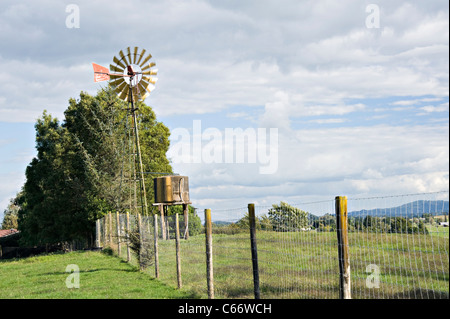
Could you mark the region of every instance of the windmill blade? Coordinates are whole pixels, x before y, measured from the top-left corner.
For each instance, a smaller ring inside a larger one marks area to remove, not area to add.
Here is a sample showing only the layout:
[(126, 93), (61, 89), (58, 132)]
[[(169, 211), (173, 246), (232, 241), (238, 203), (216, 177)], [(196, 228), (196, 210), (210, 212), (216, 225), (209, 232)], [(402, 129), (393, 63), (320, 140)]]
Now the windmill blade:
[(124, 79), (122, 78), (126, 77), (126, 75), (122, 75), (112, 74), (110, 76), (111, 79), (116, 79), (120, 78)]
[(127, 55), (129, 64), (132, 64), (131, 51), (130, 47), (127, 47)]
[(152, 77), (143, 76), (142, 79), (143, 80), (152, 84), (155, 85), (157, 80), (159, 79)]
[(124, 69), (126, 68), (126, 64), (125, 66), (118, 58), (114, 56), (113, 58), (114, 64), (115, 62), (117, 66), (118, 65)]
[(144, 71), (151, 68), (152, 67), (156, 65), (154, 62), (150, 62), (152, 63), (148, 64), (141, 68), (141, 71)]
[(138, 65), (140, 65), (140, 62), (144, 55), (146, 51), (147, 50), (143, 49), (137, 62), (135, 63)]
[(122, 73), (123, 73), (124, 69), (122, 68), (117, 67), (111, 64), (110, 65), (110, 70), (115, 72)]
[(142, 75), (157, 75), (157, 71), (159, 70), (155, 69), (153, 70), (151, 70), (143, 72), (142, 71)]
[(142, 82), (142, 81), (138, 83), (139, 88), (141, 92), (145, 92), (142, 96), (141, 94), (141, 99), (144, 100), (145, 100), (145, 98), (149, 96), (149, 93), (146, 92), (148, 87), (148, 83), (146, 86), (140, 83)]
[(145, 88), (146, 91), (150, 93), (153, 91), (155, 87), (154, 83), (147, 82), (145, 79), (142, 80), (138, 83), (141, 84), (142, 87)]
[(126, 83), (124, 79), (125, 78), (120, 78), (109, 82), (112, 87), (115, 88), (122, 84), (122, 83)]
[(153, 55), (149, 54), (148, 55), (139, 65), (141, 68), (153, 57), (151, 56)]
[(121, 51), (120, 49), (119, 54), (119, 55), (121, 59), (119, 60), (123, 61), (122, 60), (126, 62), (125, 56), (122, 49)]
[(119, 94), (123, 93), (124, 91), (127, 92), (128, 90), (128, 82), (127, 84), (124, 80), (120, 85), (115, 88), (115, 91)]
[(133, 60), (133, 64), (136, 64), (136, 60), (137, 56), (138, 47), (134, 47)]
[(119, 98), (123, 100), (127, 100), (128, 94), (129, 92), (128, 87), (120, 93)]

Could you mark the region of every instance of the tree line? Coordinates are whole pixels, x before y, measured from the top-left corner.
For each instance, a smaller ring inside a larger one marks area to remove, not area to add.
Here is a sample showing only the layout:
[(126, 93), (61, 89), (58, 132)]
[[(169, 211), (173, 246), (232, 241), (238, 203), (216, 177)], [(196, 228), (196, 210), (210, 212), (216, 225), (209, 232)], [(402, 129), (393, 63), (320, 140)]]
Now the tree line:
[[(322, 232), (331, 232), (336, 231), (336, 216), (328, 213), (321, 216), (317, 216), (281, 201), (280, 204), (273, 204), (266, 214), (256, 217), (256, 228), (260, 230), (265, 230), (281, 232), (285, 232), (308, 231), (312, 230)], [(425, 221), (419, 218), (409, 219), (402, 217), (376, 217), (368, 215), (363, 217), (348, 217), (348, 230), (351, 232), (359, 232), (363, 231), (367, 232), (386, 233), (419, 234), (429, 234)], [(249, 228), (249, 216), (246, 212), (243, 217), (234, 223), (230, 223), (215, 227), (215, 232), (220, 233), (235, 233)]]

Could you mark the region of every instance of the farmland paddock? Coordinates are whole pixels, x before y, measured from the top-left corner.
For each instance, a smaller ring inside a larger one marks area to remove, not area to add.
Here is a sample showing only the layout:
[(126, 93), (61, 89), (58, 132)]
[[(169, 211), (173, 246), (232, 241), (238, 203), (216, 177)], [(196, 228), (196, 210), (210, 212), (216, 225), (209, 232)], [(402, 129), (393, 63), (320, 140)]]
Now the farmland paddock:
[[(272, 298), (335, 299), (341, 298), (364, 299), (434, 299), (449, 298), (449, 228), (440, 226), (439, 219), (448, 218), (448, 191), (431, 193), (361, 198), (348, 198), (340, 195), (333, 199), (288, 205), (284, 203), (268, 206), (250, 204), (246, 207), (222, 210), (205, 210), (206, 231), (199, 234), (186, 236), (187, 231), (184, 216), (175, 214), (163, 217), (129, 215), (127, 224), (127, 214), (107, 214), (97, 222), (97, 246), (110, 247), (125, 260), (140, 266), (141, 270), (172, 286), (189, 290), (205, 298)], [(213, 222), (208, 224), (209, 216)]]

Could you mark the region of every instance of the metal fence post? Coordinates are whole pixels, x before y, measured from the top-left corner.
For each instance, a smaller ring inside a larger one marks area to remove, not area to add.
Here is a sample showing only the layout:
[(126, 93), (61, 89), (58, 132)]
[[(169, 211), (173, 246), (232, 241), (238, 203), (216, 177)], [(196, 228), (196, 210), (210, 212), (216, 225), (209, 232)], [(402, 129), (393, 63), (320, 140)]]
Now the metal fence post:
[(111, 212), (108, 212), (108, 219), (109, 225), (108, 223), (109, 239), (109, 247), (113, 248), (112, 247), (112, 217)]
[(184, 235), (184, 239), (188, 240), (189, 238), (189, 209), (188, 204), (183, 204), (182, 207), (183, 207), (184, 219), (185, 231)]
[(256, 225), (255, 208), (254, 204), (248, 204), (249, 221), (250, 235), (251, 245), (252, 263), (253, 273), (254, 289), (254, 293), (255, 299), (260, 299), (260, 291), (259, 276), (258, 259), (257, 254), (256, 231)]
[(159, 264), (158, 245), (158, 215), (156, 214), (154, 214), (154, 246), (155, 264), (155, 278), (159, 278)]
[(207, 277), (207, 281), (208, 299), (214, 299), (214, 288), (213, 269), (213, 265), (212, 242), (212, 230), (211, 213), (211, 209), (205, 209), (205, 228), (206, 250), (206, 265)]
[(347, 208), (347, 196), (336, 196), (335, 201), (336, 220), (337, 230), (338, 247), (339, 259), (340, 283), (339, 291), (340, 293), (340, 299), (351, 299), (351, 291), (350, 268), (348, 238)]
[(126, 229), (127, 247), (127, 262), (130, 262), (131, 258), (130, 245), (130, 239), (129, 241), (130, 235), (130, 230), (131, 232), (130, 223), (129, 212), (126, 212)]
[(100, 223), (100, 219), (97, 219), (96, 222), (96, 247), (97, 249), (101, 247), (100, 241), (101, 235)]
[(175, 233), (176, 249), (176, 253), (177, 273), (177, 281), (179, 290), (182, 286), (181, 273), (180, 244), (179, 225), (179, 220), (178, 213), (176, 213), (175, 216)]
[(120, 212), (116, 211), (116, 224), (117, 242), (118, 255), (120, 258), (121, 254), (121, 239), (120, 222), (120, 218), (119, 213)]
[(143, 253), (142, 253), (144, 248), (143, 241), (143, 234), (142, 229), (141, 214), (139, 213), (137, 213), (138, 223), (138, 228), (139, 238), (140, 244), (139, 242), (140, 247), (139, 252), (139, 265), (141, 272), (144, 268), (144, 267), (142, 259)]

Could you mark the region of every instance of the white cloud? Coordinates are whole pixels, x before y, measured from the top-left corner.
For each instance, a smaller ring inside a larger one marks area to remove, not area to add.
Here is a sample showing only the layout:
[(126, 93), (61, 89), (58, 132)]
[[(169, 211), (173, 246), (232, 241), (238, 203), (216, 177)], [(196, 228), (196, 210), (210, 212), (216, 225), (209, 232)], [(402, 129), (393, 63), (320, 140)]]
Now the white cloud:
[(432, 105), (428, 105), (421, 107), (420, 108), (420, 109), (428, 113), (439, 112), (445, 112), (449, 110), (449, 106), (448, 103), (437, 106)]
[(224, 201), (228, 198), (230, 202), (221, 204), (230, 207), (237, 207), (251, 201), (262, 201), (269, 198), (277, 202), (285, 198), (292, 201), (299, 200), (303, 197), (321, 194), (330, 198), (340, 194), (354, 196), (360, 194), (388, 194), (401, 191), (408, 193), (443, 190), (449, 182), (448, 173), (449, 158), (448, 141), (448, 126), (440, 127), (431, 127), (419, 126), (401, 127), (381, 125), (374, 127), (356, 127), (306, 130), (296, 130), (294, 135), (281, 134), (279, 142), (279, 167), (277, 173), (272, 175), (259, 175), (256, 164), (174, 164), (174, 170), (190, 176), (190, 182), (193, 186), (190, 197), (199, 203), (212, 204), (214, 200)]

